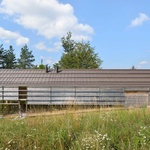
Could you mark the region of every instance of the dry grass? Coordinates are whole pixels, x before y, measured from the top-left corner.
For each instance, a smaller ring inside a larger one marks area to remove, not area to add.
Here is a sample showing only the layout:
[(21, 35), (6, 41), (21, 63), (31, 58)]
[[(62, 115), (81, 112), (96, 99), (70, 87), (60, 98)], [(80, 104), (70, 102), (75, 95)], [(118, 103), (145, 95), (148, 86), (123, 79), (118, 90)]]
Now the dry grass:
[(55, 149), (66, 150), (104, 150), (146, 150), (150, 149), (150, 109), (143, 108), (139, 109), (122, 110), (116, 109), (114, 110), (109, 108), (101, 109), (96, 108), (91, 110), (90, 109), (84, 110), (74, 110), (54, 111), (50, 113), (44, 113), (41, 115), (38, 113), (32, 114), (28, 114), (27, 118), (23, 118), (15, 119), (10, 117), (1, 119), (0, 122), (0, 150), (6, 149), (15, 150), (15, 149), (22, 150), (32, 150), (36, 149), (43, 150)]

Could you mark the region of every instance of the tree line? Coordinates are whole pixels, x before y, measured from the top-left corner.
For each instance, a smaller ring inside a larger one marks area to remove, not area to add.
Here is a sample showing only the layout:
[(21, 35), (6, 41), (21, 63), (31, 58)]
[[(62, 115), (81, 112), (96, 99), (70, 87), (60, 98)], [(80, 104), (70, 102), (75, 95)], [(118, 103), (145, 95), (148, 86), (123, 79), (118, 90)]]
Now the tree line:
[[(82, 41), (78, 42), (77, 42), (74, 40), (72, 40), (72, 33), (68, 31), (67, 35), (61, 38), (61, 41), (63, 49), (63, 53), (59, 61), (53, 65), (54, 69), (56, 67), (58, 67), (62, 69), (87, 69), (100, 68), (102, 61), (98, 55), (99, 54), (94, 52), (95, 48), (93, 46), (92, 48), (89, 42)], [(34, 55), (33, 57), (32, 51), (30, 51), (27, 45), (25, 45), (21, 48), (20, 57), (21, 58), (16, 59), (16, 55), (15, 57), (13, 46), (10, 45), (8, 50), (3, 49), (3, 45), (0, 45), (0, 60), (4, 61), (3, 62), (3, 68), (11, 69), (16, 68), (24, 69), (31, 68), (44, 69), (45, 67), (42, 62), (38, 67), (33, 64), (35, 60)]]
[(30, 52), (29, 49), (27, 45), (24, 45), (21, 49), (20, 56), (21, 57), (17, 59), (15, 53), (14, 54), (14, 49), (12, 45), (10, 45), (8, 49), (4, 49), (3, 46), (3, 44), (1, 44), (0, 47), (0, 58), (1, 64), (2, 66), (0, 67), (8, 69), (12, 69), (16, 68), (23, 69), (33, 68), (34, 66), (33, 62), (35, 61), (34, 57), (31, 50)]

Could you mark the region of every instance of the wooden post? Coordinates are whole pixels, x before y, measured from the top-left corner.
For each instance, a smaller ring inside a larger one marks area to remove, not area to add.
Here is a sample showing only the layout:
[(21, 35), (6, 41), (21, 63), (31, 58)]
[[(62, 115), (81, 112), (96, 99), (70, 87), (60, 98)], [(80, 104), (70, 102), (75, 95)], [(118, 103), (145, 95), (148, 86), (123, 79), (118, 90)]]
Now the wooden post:
[(21, 117), (21, 103), (19, 99), (18, 104), (18, 108), (19, 112), (17, 113), (19, 113), (19, 117)]
[(27, 113), (27, 109), (28, 105), (27, 107), (28, 95), (28, 88), (26, 87), (27, 88), (26, 91), (26, 108), (25, 113)]
[(50, 103), (52, 103), (52, 87), (50, 87)]
[(4, 104), (3, 106), (4, 100), (4, 86), (2, 86), (2, 115), (4, 110)]
[(24, 113), (27, 113), (27, 100), (26, 103), (26, 112)]
[(76, 85), (74, 88), (74, 100), (75, 110), (76, 108), (77, 103), (76, 100)]
[(75, 101), (76, 99), (76, 86), (75, 88)]
[(100, 99), (101, 94), (100, 96), (101, 91), (99, 86), (99, 95), (98, 104), (100, 107), (100, 103), (101, 97)]

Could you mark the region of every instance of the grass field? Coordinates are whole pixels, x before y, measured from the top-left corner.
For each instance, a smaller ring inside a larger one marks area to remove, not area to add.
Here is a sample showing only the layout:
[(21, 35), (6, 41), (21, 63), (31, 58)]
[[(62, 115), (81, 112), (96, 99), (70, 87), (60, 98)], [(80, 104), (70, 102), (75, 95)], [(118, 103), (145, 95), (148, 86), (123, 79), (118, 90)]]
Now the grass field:
[(31, 117), (27, 117), (24, 119), (20, 119), (6, 118), (0, 119), (0, 150), (32, 150), (36, 149), (41, 150), (100, 150), (150, 150), (150, 109), (142, 108), (141, 109), (121, 110), (113, 110), (111, 109), (106, 111), (100, 109), (94, 112), (78, 113), (77, 114), (75, 110), (73, 113), (66, 112), (61, 115), (41, 116)]

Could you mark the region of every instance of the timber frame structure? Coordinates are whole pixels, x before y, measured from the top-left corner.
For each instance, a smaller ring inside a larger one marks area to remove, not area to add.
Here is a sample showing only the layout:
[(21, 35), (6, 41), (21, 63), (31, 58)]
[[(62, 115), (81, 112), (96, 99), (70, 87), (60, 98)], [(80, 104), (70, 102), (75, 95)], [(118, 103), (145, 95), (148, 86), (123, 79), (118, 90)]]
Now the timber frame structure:
[(29, 105), (102, 105), (100, 106), (109, 105), (122, 105), (126, 107), (135, 107), (150, 106), (150, 70), (126, 69), (72, 69), (58, 70), (58, 67), (56, 70), (32, 69), (0, 69), (0, 105), (19, 105), (20, 109), (24, 107), (24, 110)]

